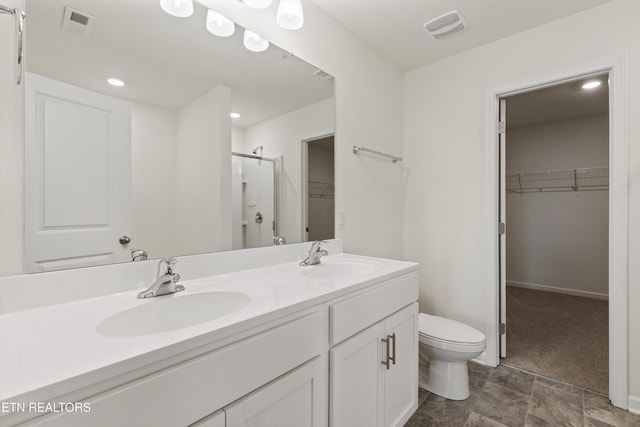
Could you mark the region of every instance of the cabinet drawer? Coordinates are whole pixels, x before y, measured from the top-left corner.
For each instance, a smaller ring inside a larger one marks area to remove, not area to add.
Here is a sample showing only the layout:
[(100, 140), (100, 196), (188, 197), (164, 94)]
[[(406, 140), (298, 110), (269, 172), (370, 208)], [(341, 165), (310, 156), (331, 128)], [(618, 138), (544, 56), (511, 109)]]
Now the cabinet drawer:
[(417, 300), (419, 291), (418, 286), (418, 273), (411, 273), (402, 277), (394, 279), (371, 290), (365, 291), (357, 295), (339, 302), (330, 306), (330, 344), (334, 345), (353, 335)]
[(92, 411), (83, 414), (77, 413), (40, 417), (27, 424), (67, 427), (80, 426), (163, 426), (172, 427), (189, 425), (274, 379), (320, 354), (322, 347), (323, 316), (321, 312), (315, 312), (253, 336), (244, 340), (124, 385), (89, 399)]

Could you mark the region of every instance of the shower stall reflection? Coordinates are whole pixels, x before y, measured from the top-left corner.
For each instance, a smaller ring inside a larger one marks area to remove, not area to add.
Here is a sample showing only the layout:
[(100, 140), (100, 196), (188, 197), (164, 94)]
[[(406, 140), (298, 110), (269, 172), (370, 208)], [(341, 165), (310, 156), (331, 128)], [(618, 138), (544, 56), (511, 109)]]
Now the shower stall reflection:
[(278, 239), (278, 185), (280, 160), (255, 155), (232, 152), (232, 249), (240, 249), (260, 247), (273, 245)]

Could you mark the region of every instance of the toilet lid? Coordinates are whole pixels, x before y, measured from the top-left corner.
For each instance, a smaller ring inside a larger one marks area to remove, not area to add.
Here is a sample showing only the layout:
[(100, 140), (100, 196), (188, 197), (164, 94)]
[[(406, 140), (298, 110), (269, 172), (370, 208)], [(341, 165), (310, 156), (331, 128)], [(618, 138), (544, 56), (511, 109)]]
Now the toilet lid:
[(463, 343), (476, 343), (483, 342), (485, 338), (484, 334), (476, 329), (462, 323), (453, 320), (431, 315), (419, 313), (419, 330), (420, 334), (432, 337), (440, 340)]

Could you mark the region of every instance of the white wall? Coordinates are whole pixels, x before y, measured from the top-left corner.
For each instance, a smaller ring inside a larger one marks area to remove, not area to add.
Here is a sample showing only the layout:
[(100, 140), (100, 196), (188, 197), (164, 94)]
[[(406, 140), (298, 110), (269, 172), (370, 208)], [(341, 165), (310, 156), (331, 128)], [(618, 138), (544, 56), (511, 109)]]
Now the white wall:
[(632, 0), (617, 0), (604, 5), (460, 54), (405, 74), (405, 156), (408, 173), (405, 201), (405, 259), (420, 262), (421, 310), (465, 321), (484, 331), (490, 315), (482, 303), (494, 285), (488, 278), (490, 254), (485, 253), (485, 175), (485, 96), (487, 88), (519, 81), (629, 53), (629, 137), (630, 195), (629, 218), (629, 359), (630, 363), (629, 390), (631, 395), (640, 397), (640, 269), (640, 238), (640, 146), (636, 143), (640, 137), (640, 86), (633, 83), (640, 81), (640, 33), (636, 20), (640, 13), (640, 2)]
[(218, 11), (242, 26), (257, 32), (287, 51), (335, 76), (336, 117), (336, 210), (344, 212), (345, 226), (338, 230), (337, 237), (343, 237), (345, 252), (396, 258), (402, 256), (402, 229), (403, 203), (402, 198), (403, 166), (383, 160), (353, 155), (351, 145), (360, 145), (397, 155), (402, 155), (403, 114), (402, 91), (403, 77), (401, 72), (327, 14), (312, 1), (304, 0), (305, 26), (297, 31), (283, 30), (276, 25), (274, 18), (278, 1), (265, 10), (250, 9), (237, 0), (197, 0)]
[[(536, 192), (520, 194), (508, 193), (506, 198), (507, 250), (507, 281), (518, 286), (531, 286), (535, 289), (569, 291), (581, 296), (606, 298), (608, 294), (608, 190), (569, 192)], [(609, 162), (608, 147), (609, 131), (608, 118), (608, 114), (514, 128), (507, 131), (506, 168), (508, 174), (523, 172), (607, 166)]]
[[(176, 164), (176, 194), (174, 200), (176, 204), (176, 226), (177, 232), (173, 253), (192, 254), (232, 249), (231, 223), (231, 189), (229, 183), (231, 175), (231, 127), (229, 115), (230, 111), (231, 93), (230, 89), (224, 86), (218, 86), (183, 107), (178, 113)], [(205, 182), (210, 191), (203, 194), (202, 187)]]
[(232, 143), (231, 150), (234, 152), (245, 152), (244, 139), (244, 129), (236, 127), (232, 127), (231, 140), (231, 145)]
[(244, 152), (249, 153), (255, 147), (260, 145), (264, 147), (263, 156), (273, 158), (282, 156), (282, 161), (280, 177), (279, 210), (279, 235), (284, 237), (288, 243), (297, 243), (302, 241), (302, 166), (302, 140), (335, 132), (335, 100), (331, 98), (259, 123), (244, 130)]
[(149, 259), (163, 258), (175, 255), (174, 243), (176, 236), (176, 206), (174, 198), (176, 191), (176, 155), (177, 115), (175, 111), (140, 103), (132, 103), (132, 188), (133, 204), (132, 209), (133, 233), (130, 248), (147, 250)]
[[(132, 103), (132, 152), (133, 234), (131, 247), (147, 250), (149, 259), (173, 256), (177, 253), (189, 254), (231, 249), (230, 227), (216, 221), (230, 221), (229, 205), (218, 201), (218, 197), (231, 199), (231, 195), (225, 170), (231, 175), (230, 162), (226, 156), (229, 151), (229, 118), (223, 112), (228, 109), (228, 88), (217, 88), (188, 104), (179, 111), (175, 111), (140, 103)], [(207, 225), (201, 230), (196, 226), (200, 220)], [(204, 155), (198, 155), (201, 148)]]
[[(0, 172), (0, 275), (18, 274), (23, 271), (23, 257), (24, 247), (23, 238), (24, 228), (23, 213), (24, 137), (24, 84), (17, 87), (15, 77), (16, 62), (15, 49), (15, 18), (10, 15), (0, 15)], [(2, 4), (10, 8), (19, 8), (25, 11), (25, 0), (3, 0)]]

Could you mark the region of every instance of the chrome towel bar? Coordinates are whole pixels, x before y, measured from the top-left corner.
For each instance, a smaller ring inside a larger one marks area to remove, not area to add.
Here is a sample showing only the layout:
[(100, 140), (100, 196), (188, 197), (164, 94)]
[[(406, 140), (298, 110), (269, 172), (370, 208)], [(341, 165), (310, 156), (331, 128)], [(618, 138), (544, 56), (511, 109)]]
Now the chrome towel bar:
[(370, 153), (389, 158), (391, 159), (393, 163), (395, 163), (399, 161), (402, 161), (402, 158), (367, 148), (363, 146), (353, 146), (352, 151), (355, 154), (361, 151)]
[(23, 42), (24, 26), (25, 12), (15, 8), (13, 9), (0, 4), (0, 14), (7, 14), (14, 15), (16, 20), (16, 50), (17, 54), (16, 71), (16, 85), (20, 85), (21, 83), (23, 72)]

